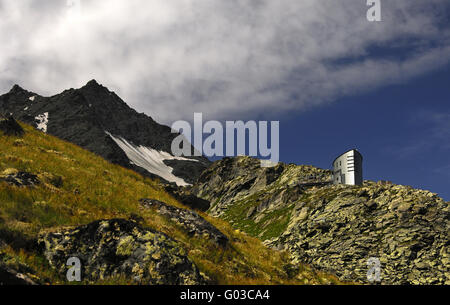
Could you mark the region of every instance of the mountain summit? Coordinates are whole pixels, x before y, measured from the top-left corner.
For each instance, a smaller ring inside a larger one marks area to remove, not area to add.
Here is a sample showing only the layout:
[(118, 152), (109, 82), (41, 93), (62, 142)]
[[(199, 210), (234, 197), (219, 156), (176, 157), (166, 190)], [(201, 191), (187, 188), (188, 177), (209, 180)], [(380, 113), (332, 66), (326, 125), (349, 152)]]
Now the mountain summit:
[(0, 96), (0, 112), (14, 115), (16, 119), (32, 125), (42, 131), (74, 143), (99, 155), (112, 162), (137, 171), (145, 175), (161, 178), (168, 182), (183, 186), (193, 183), (200, 174), (211, 163), (205, 157), (177, 158), (171, 155), (171, 144), (174, 138), (179, 135), (172, 133), (170, 127), (159, 124), (150, 117), (131, 108), (118, 96), (94, 80), (90, 80), (86, 85), (79, 89), (70, 89), (50, 97), (44, 97), (35, 93), (27, 91), (16, 85), (6, 94)]

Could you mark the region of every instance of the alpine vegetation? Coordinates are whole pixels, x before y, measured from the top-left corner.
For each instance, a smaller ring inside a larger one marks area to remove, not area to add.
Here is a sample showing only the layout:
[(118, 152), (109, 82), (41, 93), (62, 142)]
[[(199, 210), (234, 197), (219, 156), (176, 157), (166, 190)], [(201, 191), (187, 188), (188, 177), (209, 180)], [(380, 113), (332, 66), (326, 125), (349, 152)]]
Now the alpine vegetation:
[[(195, 199), (187, 196), (183, 202), (166, 191), (162, 182), (113, 164), (78, 146), (37, 130), (34, 126), (18, 123), (12, 119), (0, 120), (0, 285), (21, 284), (55, 285), (62, 284), (139, 284), (143, 285), (246, 284), (320, 284), (339, 283), (334, 276), (315, 272), (306, 265), (294, 272), (286, 254), (267, 248), (259, 240), (234, 230), (226, 223), (183, 203)], [(155, 159), (168, 157), (155, 152)]]

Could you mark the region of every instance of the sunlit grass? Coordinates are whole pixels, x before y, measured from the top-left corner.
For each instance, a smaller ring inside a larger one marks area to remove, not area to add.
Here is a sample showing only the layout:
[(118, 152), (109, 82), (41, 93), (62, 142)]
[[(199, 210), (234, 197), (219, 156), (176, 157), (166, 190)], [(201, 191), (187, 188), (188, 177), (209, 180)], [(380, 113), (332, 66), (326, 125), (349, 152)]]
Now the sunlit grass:
[[(42, 182), (39, 186), (32, 188), (17, 188), (0, 181), (0, 238), (10, 245), (1, 251), (1, 257), (12, 265), (22, 264), (31, 268), (42, 281), (54, 284), (65, 284), (64, 279), (53, 271), (41, 254), (27, 248), (28, 242), (36, 240), (40, 231), (87, 224), (98, 219), (127, 218), (134, 214), (144, 218), (143, 226), (165, 233), (180, 243), (200, 270), (216, 284), (307, 284), (338, 283), (333, 276), (316, 273), (305, 265), (292, 269), (287, 254), (269, 249), (262, 245), (260, 240), (235, 231), (225, 222), (202, 213), (200, 214), (227, 235), (230, 240), (230, 246), (224, 249), (205, 239), (188, 236), (183, 230), (170, 221), (162, 217), (152, 210), (142, 208), (139, 204), (139, 199), (144, 198), (156, 199), (177, 207), (186, 208), (163, 190), (159, 181), (146, 178), (132, 171), (108, 162), (98, 156), (72, 144), (37, 131), (31, 127), (21, 124), (27, 133), (22, 140), (12, 137), (0, 136), (0, 174), (7, 169), (15, 169), (36, 174)], [(126, 278), (107, 279), (95, 284), (130, 284)]]

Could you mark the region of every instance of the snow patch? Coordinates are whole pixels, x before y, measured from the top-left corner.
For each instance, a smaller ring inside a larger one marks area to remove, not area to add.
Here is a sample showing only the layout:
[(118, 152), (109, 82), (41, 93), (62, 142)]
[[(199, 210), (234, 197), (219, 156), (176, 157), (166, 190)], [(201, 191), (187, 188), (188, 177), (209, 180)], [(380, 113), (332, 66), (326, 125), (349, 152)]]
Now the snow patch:
[(29, 100), (33, 102), (35, 100), (36, 96), (33, 96), (29, 97)]
[(197, 160), (179, 157), (175, 157), (168, 153), (143, 146), (136, 146), (121, 137), (114, 137), (110, 132), (105, 131), (125, 153), (130, 161), (130, 163), (145, 169), (150, 173), (157, 175), (170, 182), (174, 182), (179, 186), (186, 186), (191, 185), (184, 181), (184, 179), (178, 177), (173, 174), (173, 168), (166, 165), (163, 161), (168, 160), (178, 160), (198, 162)]
[(24, 111), (26, 111), (30, 108), (28, 107), (26, 107), (25, 106)]
[(47, 133), (47, 129), (49, 120), (49, 114), (47, 111), (46, 113), (36, 116), (35, 119), (37, 126), (36, 128), (41, 131), (45, 133)]

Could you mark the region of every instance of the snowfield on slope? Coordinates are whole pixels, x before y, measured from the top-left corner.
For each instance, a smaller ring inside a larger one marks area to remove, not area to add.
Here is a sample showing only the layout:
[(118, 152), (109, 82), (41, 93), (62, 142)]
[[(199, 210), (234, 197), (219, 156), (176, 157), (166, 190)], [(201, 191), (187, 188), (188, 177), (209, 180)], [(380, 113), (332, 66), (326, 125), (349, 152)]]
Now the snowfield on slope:
[(39, 130), (45, 133), (47, 133), (47, 128), (49, 120), (49, 114), (47, 111), (46, 113), (39, 115), (36, 117), (35, 118), (37, 126), (35, 127)]
[(184, 181), (184, 179), (178, 177), (173, 174), (173, 168), (166, 165), (163, 161), (168, 160), (177, 160), (197, 162), (199, 161), (197, 160), (179, 157), (175, 157), (168, 153), (143, 146), (138, 146), (134, 145), (122, 137), (117, 137), (106, 131), (105, 131), (125, 153), (130, 161), (130, 163), (145, 169), (150, 173), (157, 175), (170, 182), (174, 182), (179, 186), (186, 186), (191, 185)]

